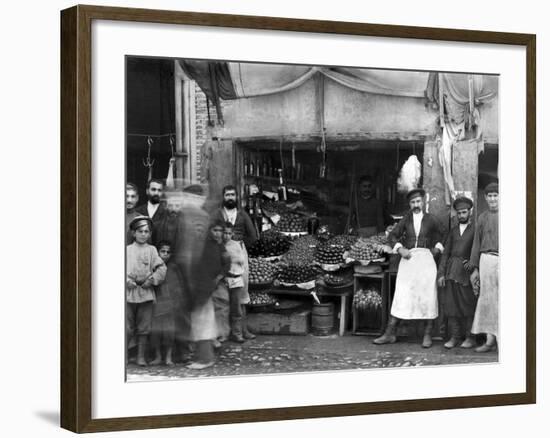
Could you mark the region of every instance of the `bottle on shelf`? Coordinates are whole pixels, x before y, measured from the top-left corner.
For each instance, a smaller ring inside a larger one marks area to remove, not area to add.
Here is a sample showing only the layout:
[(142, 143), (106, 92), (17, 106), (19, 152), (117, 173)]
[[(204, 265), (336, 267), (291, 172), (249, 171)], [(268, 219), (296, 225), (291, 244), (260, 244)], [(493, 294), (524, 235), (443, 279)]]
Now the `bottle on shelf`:
[(279, 177), (279, 185), (277, 191), (279, 199), (279, 201), (283, 201), (286, 202), (287, 200), (287, 189), (283, 182), (282, 169), (278, 169)]

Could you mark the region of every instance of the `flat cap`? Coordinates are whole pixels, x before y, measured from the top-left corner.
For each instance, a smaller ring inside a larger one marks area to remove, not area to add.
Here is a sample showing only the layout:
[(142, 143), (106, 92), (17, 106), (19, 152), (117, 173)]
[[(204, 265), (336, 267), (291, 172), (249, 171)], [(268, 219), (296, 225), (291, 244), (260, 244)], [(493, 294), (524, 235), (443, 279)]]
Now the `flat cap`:
[(463, 209), (469, 209), (473, 207), (473, 201), (470, 199), (464, 196), (459, 196), (453, 203), (453, 208), (457, 211)]
[(129, 226), (130, 230), (134, 231), (141, 227), (145, 225), (148, 225), (150, 230), (152, 229), (152, 225), (153, 225), (152, 219), (147, 216), (137, 216), (130, 222)]
[(407, 200), (409, 201), (414, 198), (420, 196), (420, 197), (424, 197), (425, 195), (425, 190), (424, 190), (421, 188), (416, 188), (409, 191), (406, 196)]

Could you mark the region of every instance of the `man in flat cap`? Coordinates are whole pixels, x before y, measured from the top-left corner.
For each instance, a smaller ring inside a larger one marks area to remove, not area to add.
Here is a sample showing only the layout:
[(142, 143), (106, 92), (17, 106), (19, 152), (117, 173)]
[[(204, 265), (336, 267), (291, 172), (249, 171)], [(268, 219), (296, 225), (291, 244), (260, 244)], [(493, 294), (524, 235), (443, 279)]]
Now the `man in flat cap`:
[(451, 228), (444, 245), (444, 250), (439, 263), (438, 276), (438, 287), (445, 288), (441, 297), (444, 311), (448, 318), (448, 325), (450, 337), (443, 347), (450, 349), (456, 347), (461, 338), (461, 332), (465, 331), (465, 339), (460, 346), (464, 348), (472, 348), (475, 344), (470, 331), (476, 306), (477, 299), (472, 289), (470, 281), (470, 275), (472, 268), (469, 261), (475, 232), (475, 228), (471, 221), (473, 201), (466, 197), (458, 197), (453, 203), (453, 207), (456, 212), (458, 223)]
[(401, 257), (398, 270), (395, 289), (390, 318), (384, 334), (373, 342), (377, 344), (396, 343), (395, 329), (400, 319), (413, 320), (425, 320), (424, 334), (422, 346), (428, 349), (432, 344), (432, 332), (434, 320), (438, 315), (437, 286), (436, 282), (437, 268), (434, 257), (444, 250), (442, 244), (443, 236), (442, 227), (438, 219), (434, 216), (424, 212), (424, 199), (425, 193), (423, 189), (413, 189), (407, 193), (410, 210), (389, 234), (389, 240), (394, 249)]
[(479, 290), (479, 296), (471, 332), (475, 334), (483, 333), (487, 335), (485, 344), (478, 347), (474, 351), (482, 353), (491, 351), (495, 349), (498, 335), (498, 304), (499, 282), (498, 276), (499, 272), (499, 235), (498, 224), (499, 202), (499, 188), (497, 183), (490, 183), (485, 189), (485, 199), (488, 205), (488, 210), (482, 213), (477, 220), (470, 260), (473, 271), (470, 278), (475, 290)]

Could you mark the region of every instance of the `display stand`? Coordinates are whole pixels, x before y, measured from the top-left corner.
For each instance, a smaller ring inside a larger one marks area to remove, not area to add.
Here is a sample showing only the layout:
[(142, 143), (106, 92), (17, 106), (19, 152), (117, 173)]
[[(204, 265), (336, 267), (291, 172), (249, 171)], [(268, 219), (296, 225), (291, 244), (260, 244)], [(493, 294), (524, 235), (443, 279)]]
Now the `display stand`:
[(354, 283), (353, 292), (354, 294), (361, 289), (361, 286), (367, 282), (378, 282), (380, 285), (380, 293), (382, 297), (382, 305), (380, 310), (381, 314), (381, 322), (380, 327), (371, 329), (361, 329), (358, 324), (360, 309), (353, 307), (352, 314), (353, 323), (352, 324), (352, 333), (356, 335), (378, 335), (382, 333), (387, 323), (389, 304), (387, 281), (387, 274), (384, 270), (381, 272), (365, 273), (356, 271), (354, 274)]

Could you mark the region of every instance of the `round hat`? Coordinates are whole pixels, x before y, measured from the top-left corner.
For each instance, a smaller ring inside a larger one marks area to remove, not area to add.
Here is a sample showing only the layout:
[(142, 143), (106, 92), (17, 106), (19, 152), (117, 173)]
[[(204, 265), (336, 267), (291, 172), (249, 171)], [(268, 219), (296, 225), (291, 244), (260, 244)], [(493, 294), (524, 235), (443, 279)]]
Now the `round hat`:
[(137, 216), (130, 222), (129, 226), (130, 230), (134, 231), (141, 227), (145, 225), (148, 225), (150, 230), (151, 229), (153, 224), (152, 219), (147, 216)]
[(463, 209), (471, 209), (473, 206), (473, 201), (465, 196), (461, 196), (456, 199), (453, 203), (453, 208), (457, 211)]
[(495, 182), (492, 182), (487, 185), (484, 190), (485, 194), (494, 193), (499, 193), (499, 184)]
[(417, 196), (424, 197), (425, 195), (425, 190), (421, 188), (416, 188), (409, 191), (406, 196), (408, 202), (409, 201)]

